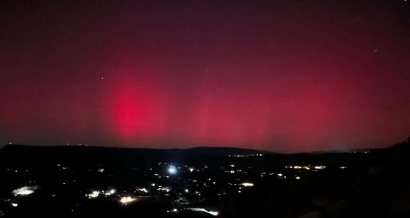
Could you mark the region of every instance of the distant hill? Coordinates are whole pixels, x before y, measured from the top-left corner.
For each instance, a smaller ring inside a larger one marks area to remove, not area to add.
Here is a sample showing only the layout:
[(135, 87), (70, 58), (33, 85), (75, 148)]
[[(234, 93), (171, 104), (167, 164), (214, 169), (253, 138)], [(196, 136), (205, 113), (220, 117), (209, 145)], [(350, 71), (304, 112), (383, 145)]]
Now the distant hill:
[(7, 145), (2, 149), (0, 149), (0, 161), (25, 162), (38, 162), (38, 160), (53, 162), (79, 160), (84, 161), (93, 160), (113, 162), (126, 162), (168, 160), (174, 162), (181, 160), (189, 160), (193, 161), (206, 159), (210, 159), (218, 157), (226, 157), (229, 155), (242, 154), (271, 154), (271, 152), (249, 149), (222, 147), (200, 147), (185, 149), (161, 149), (139, 148), (120, 148), (108, 147), (86, 146), (37, 146), (17, 145), (13, 144), (11, 145)]
[[(139, 162), (162, 161), (176, 162), (181, 161), (188, 161), (195, 162), (204, 161), (210, 163), (214, 161), (223, 161), (228, 162), (233, 160), (227, 155), (264, 154), (264, 158), (257, 158), (263, 164), (322, 164), (333, 165), (358, 164), (377, 165), (386, 162), (401, 164), (406, 164), (410, 154), (410, 141), (398, 143), (390, 147), (382, 149), (373, 149), (359, 150), (355, 153), (343, 151), (321, 152), (290, 154), (281, 154), (265, 151), (250, 149), (223, 147), (199, 147), (184, 149), (160, 149), (138, 148), (120, 148), (108, 147), (86, 146), (45, 146), (7, 145), (0, 149), (0, 162), (27, 163), (34, 163), (39, 162), (39, 160), (51, 162), (69, 162), (75, 160), (81, 161), (116, 162)], [(252, 157), (250, 161), (256, 161)]]
[(239, 148), (225, 147), (198, 147), (182, 149), (175, 148), (167, 149), (136, 148), (126, 148), (110, 147), (88, 146), (34, 146), (26, 145), (8, 144), (3, 147), (3, 151), (16, 151), (14, 152), (23, 151), (52, 151), (56, 152), (61, 151), (61, 152), (74, 151), (99, 151), (122, 152), (126, 151), (129, 152), (138, 152), (161, 153), (186, 153), (206, 155), (220, 155), (245, 154), (272, 154), (273, 152), (264, 151), (252, 149)]

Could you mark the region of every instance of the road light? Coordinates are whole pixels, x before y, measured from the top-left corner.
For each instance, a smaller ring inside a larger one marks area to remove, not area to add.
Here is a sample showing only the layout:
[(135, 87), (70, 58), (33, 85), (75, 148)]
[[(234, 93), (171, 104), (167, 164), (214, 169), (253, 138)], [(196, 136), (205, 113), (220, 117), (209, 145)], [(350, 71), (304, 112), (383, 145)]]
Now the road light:
[(172, 166), (171, 165), (168, 169), (168, 172), (171, 174), (176, 174), (177, 170), (176, 167)]

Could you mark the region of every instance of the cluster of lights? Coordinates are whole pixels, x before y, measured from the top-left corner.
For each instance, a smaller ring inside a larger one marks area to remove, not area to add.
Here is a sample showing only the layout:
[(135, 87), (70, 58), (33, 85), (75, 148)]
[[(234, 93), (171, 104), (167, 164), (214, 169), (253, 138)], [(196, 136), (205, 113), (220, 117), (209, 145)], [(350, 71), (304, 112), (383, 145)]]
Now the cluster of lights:
[(148, 190), (145, 188), (136, 188), (136, 190), (141, 192), (148, 193)]
[[(285, 166), (285, 168), (296, 169), (301, 169), (310, 170), (313, 167), (311, 166), (310, 165), (306, 166), (299, 166), (295, 165), (297, 166)], [(313, 166), (314, 167), (313, 168), (317, 170), (318, 169), (324, 169), (327, 167), (322, 165), (316, 165), (318, 166)]]
[(110, 191), (103, 193), (107, 196), (109, 196), (115, 193), (116, 191), (113, 189), (110, 190)]
[(254, 157), (254, 156), (258, 157), (259, 156), (260, 157), (264, 155), (262, 154), (248, 154), (242, 155), (236, 154), (234, 155), (227, 155), (230, 157), (242, 157), (240, 158), (245, 157)]
[(88, 194), (88, 196), (90, 199), (93, 198), (97, 198), (99, 196), (100, 192), (101, 191), (92, 191), (92, 193)]
[(117, 192), (116, 191), (115, 189), (114, 189), (112, 189), (107, 191), (103, 191), (93, 190), (90, 194), (86, 194), (86, 195), (89, 199), (94, 198), (96, 198), (100, 196), (100, 194), (104, 194), (105, 196), (109, 196)]
[(159, 186), (158, 190), (157, 188), (158, 191), (168, 192), (172, 189), (168, 187), (163, 187)]
[(119, 201), (121, 203), (124, 205), (128, 205), (127, 204), (132, 202), (136, 200), (136, 198), (133, 198), (129, 196), (125, 197), (121, 197)]
[(179, 212), (177, 208), (173, 208), (172, 210), (167, 210), (167, 212), (178, 213)]
[(20, 195), (22, 196), (26, 196), (34, 193), (35, 190), (38, 189), (38, 186), (26, 186), (19, 188), (13, 191), (12, 193), (16, 196)]
[[(300, 166), (289, 166), (289, 168), (290, 168), (293, 169), (291, 168), (296, 169), (302, 169), (302, 167)], [(285, 168), (286, 168), (286, 167), (285, 166)]]

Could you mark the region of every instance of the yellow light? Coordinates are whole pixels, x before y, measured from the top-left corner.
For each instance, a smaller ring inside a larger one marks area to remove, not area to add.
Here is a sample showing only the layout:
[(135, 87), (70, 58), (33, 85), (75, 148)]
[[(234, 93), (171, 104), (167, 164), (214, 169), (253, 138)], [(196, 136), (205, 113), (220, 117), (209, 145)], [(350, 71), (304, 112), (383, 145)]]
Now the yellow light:
[(121, 197), (120, 202), (125, 205), (127, 205), (127, 204), (132, 202), (136, 200), (136, 199), (129, 196), (125, 197)]
[(90, 198), (95, 198), (99, 196), (100, 192), (98, 191), (93, 191), (92, 193), (87, 196)]
[(242, 183), (242, 185), (246, 187), (251, 187), (255, 185), (252, 183), (244, 182), (246, 183)]

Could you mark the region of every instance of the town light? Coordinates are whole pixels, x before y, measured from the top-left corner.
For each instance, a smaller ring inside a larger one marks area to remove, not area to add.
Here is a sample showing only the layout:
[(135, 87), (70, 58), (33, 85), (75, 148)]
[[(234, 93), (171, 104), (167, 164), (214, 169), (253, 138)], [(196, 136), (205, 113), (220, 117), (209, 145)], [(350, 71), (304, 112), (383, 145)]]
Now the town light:
[(176, 174), (177, 170), (174, 166), (170, 166), (168, 169), (168, 172), (171, 174)]

